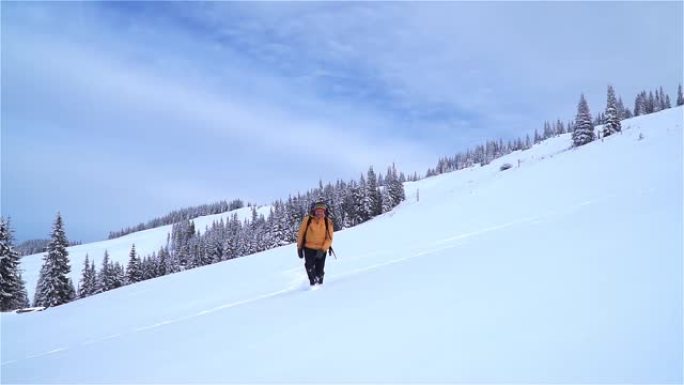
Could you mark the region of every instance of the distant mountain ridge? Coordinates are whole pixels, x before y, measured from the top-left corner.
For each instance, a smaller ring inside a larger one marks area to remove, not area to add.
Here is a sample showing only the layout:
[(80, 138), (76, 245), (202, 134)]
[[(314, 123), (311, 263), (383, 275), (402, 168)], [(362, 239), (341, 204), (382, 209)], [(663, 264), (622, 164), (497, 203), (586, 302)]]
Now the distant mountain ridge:
[(215, 203), (196, 206), (172, 211), (172, 212), (162, 217), (152, 219), (145, 223), (141, 223), (136, 226), (123, 229), (119, 231), (110, 232), (108, 239), (114, 239), (132, 233), (166, 225), (170, 225), (184, 220), (188, 220), (203, 216), (218, 214), (239, 209), (245, 206), (243, 200), (237, 199), (230, 202), (224, 201), (220, 201)]

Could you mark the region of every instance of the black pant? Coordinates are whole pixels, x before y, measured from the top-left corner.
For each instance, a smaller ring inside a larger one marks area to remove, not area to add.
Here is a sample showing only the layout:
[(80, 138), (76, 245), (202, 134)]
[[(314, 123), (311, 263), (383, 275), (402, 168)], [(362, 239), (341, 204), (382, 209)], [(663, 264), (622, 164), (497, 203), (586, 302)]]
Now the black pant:
[(318, 250), (304, 248), (305, 266), (311, 286), (317, 283), (322, 284), (323, 280), (325, 263), (327, 253), (323, 253), (322, 257), (317, 257)]

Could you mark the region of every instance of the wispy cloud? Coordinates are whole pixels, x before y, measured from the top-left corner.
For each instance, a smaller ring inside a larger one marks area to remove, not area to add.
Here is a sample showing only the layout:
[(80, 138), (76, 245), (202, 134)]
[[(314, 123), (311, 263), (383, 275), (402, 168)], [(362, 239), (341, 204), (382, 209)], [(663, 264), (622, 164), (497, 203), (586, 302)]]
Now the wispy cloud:
[[(313, 88), (327, 98), (364, 103), (402, 122), (416, 122), (421, 125), (467, 122), (470, 128), (487, 130), (503, 125), (510, 127), (507, 135), (541, 126), (541, 119), (564, 118), (572, 113), (579, 93), (583, 92), (598, 105), (604, 100), (606, 83), (611, 82), (629, 97), (642, 88), (671, 83), (681, 77), (682, 5), (675, 3), (484, 2), (432, 2), (428, 3), (371, 3), (333, 4), (309, 3), (250, 6), (216, 3), (189, 13), (186, 18), (213, 31), (210, 36), (240, 50), (253, 61), (286, 75), (307, 77)], [(661, 68), (657, 75), (641, 76), (642, 68)], [(456, 123), (454, 141), (462, 133)]]
[[(638, 90), (663, 84), (673, 90), (682, 73), (682, 3), (461, 2), (391, 3), (94, 2), (61, 3), (4, 3), (2, 17), (3, 214), (12, 214), (22, 238), (22, 217), (54, 215), (27, 208), (60, 206), (66, 215), (93, 216), (80, 210), (83, 194), (77, 186), (62, 194), (39, 193), (55, 158), (67, 173), (81, 169), (81, 186), (100, 178), (112, 186), (136, 185), (125, 193), (101, 192), (99, 209), (105, 219), (112, 205), (130, 207), (120, 219), (130, 224), (184, 205), (237, 197), (264, 202), (307, 187), (318, 181), (356, 176), (372, 164), (380, 168), (394, 161), (405, 171), (423, 171), (439, 157), (493, 137), (514, 138), (540, 126), (544, 119), (571, 118), (579, 92), (584, 92), (596, 109), (601, 107), (608, 81), (628, 99)], [(60, 156), (53, 147), (73, 149), (68, 157)], [(20, 191), (19, 185), (32, 191), (30, 203)], [(32, 142), (41, 154), (32, 157), (36, 150), (18, 146)], [(100, 234), (112, 228), (103, 218)], [(134, 201), (154, 203), (135, 206)], [(83, 161), (97, 168), (82, 167)]]

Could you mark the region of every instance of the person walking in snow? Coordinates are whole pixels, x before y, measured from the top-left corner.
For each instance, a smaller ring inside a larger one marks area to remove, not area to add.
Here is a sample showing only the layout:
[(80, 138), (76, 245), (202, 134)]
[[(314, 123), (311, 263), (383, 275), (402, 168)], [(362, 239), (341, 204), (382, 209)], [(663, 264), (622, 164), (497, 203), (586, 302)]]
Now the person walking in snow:
[(309, 215), (305, 216), (299, 228), (297, 235), (297, 250), (299, 258), (305, 259), (305, 267), (311, 286), (323, 284), (324, 270), (326, 257), (332, 245), (334, 229), (332, 220), (328, 216), (328, 211), (327, 204), (323, 201), (318, 201), (314, 205)]

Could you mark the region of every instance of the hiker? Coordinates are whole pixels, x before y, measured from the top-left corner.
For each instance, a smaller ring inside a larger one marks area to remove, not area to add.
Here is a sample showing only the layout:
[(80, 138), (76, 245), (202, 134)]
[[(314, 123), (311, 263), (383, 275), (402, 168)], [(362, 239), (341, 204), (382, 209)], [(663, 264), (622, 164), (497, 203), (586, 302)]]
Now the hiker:
[(297, 250), (299, 258), (305, 258), (305, 266), (311, 286), (323, 284), (325, 260), (328, 252), (332, 244), (334, 230), (332, 221), (328, 216), (327, 204), (323, 201), (319, 201), (314, 204), (309, 215), (305, 216), (301, 224), (297, 234)]

